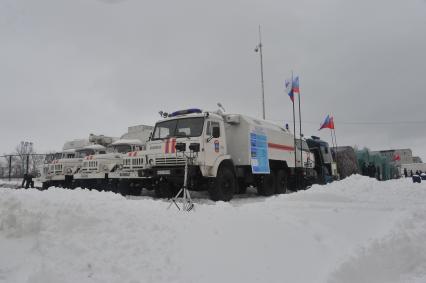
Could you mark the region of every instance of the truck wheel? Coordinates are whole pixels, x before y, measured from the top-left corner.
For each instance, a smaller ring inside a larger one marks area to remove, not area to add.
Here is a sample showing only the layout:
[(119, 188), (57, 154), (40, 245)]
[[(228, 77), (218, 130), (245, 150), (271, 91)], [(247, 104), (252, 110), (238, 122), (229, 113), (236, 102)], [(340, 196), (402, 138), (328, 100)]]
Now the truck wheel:
[(43, 182), (42, 185), (42, 190), (47, 190), (49, 188), (50, 184), (49, 182)]
[(137, 185), (139, 184), (132, 183), (130, 188), (130, 192), (132, 196), (140, 196), (142, 192), (142, 188), (139, 186)]
[(88, 189), (88, 187), (86, 181), (81, 180), (81, 181), (78, 182), (78, 186), (82, 189)]
[(229, 167), (223, 166), (218, 169), (217, 176), (212, 184), (210, 185), (209, 190), (210, 198), (214, 201), (228, 201), (232, 199), (237, 187), (236, 179), (232, 170)]
[(127, 181), (120, 181), (118, 184), (118, 192), (122, 195), (124, 196), (129, 195), (129, 182)]
[(110, 190), (115, 193), (119, 193), (118, 186), (118, 182), (116, 180), (112, 180), (109, 185)]
[(276, 176), (275, 171), (271, 170), (270, 173), (271, 174), (266, 174), (262, 176), (262, 179), (257, 189), (259, 195), (266, 196), (270, 196), (274, 194), (276, 190)]
[(276, 189), (275, 193), (278, 194), (283, 194), (287, 193), (288, 184), (287, 183), (287, 173), (283, 170), (279, 170), (276, 177)]

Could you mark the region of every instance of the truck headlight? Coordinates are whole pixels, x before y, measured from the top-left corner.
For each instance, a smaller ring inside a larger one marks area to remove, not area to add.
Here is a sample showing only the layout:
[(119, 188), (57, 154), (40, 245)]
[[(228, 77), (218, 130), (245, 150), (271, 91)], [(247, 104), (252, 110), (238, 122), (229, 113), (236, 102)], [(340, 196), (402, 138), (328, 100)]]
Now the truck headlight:
[(108, 165), (104, 165), (103, 168), (104, 171), (109, 171), (109, 169)]
[(153, 159), (149, 159), (149, 164), (152, 165), (154, 164), (154, 160)]
[(66, 171), (67, 174), (72, 174), (72, 169), (71, 168), (67, 168)]

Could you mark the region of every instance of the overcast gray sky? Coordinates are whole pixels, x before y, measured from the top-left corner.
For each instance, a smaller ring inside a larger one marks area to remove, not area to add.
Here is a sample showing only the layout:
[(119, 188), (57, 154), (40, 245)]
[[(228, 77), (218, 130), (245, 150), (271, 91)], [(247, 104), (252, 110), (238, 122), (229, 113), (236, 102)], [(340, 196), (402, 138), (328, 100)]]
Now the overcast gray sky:
[(61, 148), (65, 140), (87, 137), (89, 133), (119, 136), (131, 125), (156, 123), (159, 110), (172, 111), (188, 107), (216, 110), (216, 102), (221, 102), (228, 112), (242, 113), (257, 117), (261, 116), (259, 55), (253, 51), (258, 41), (258, 25), (262, 24), (266, 106), (266, 118), (282, 123), (291, 121), (292, 116), (290, 100), (284, 91), (284, 80), (290, 76), (292, 70), (299, 76), (302, 99), (303, 130), (306, 136), (314, 134), (330, 141), (329, 130), (316, 131), (327, 113), (335, 115), (336, 132), (339, 145), (356, 145), (373, 149), (412, 148), (414, 154), (426, 159), (426, 0), (362, 0), (234, 1), (228, 0), (204, 1), (80, 0), (1, 0), (0, 5), (0, 153), (9, 153), (22, 140), (33, 141), (39, 152)]

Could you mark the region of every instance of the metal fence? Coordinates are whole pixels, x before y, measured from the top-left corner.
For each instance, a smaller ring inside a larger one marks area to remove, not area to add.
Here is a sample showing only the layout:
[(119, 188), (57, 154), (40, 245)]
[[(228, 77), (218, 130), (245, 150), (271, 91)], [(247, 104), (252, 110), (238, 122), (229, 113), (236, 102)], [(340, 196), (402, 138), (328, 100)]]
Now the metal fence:
[(14, 154), (4, 155), (0, 156), (0, 179), (8, 179), (9, 181), (12, 179), (18, 179), (23, 178), (25, 174), (31, 174), (36, 177), (39, 172), (39, 166), (43, 164), (46, 154), (40, 154), (32, 153), (30, 154), (24, 154), (20, 155), (18, 154)]

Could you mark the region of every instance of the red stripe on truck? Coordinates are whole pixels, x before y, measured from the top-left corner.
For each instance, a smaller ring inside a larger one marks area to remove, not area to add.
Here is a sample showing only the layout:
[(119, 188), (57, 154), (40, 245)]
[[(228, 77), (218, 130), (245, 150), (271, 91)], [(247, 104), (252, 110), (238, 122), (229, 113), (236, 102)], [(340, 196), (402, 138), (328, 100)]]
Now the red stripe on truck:
[(268, 147), (274, 149), (282, 150), (287, 151), (293, 151), (295, 147), (291, 146), (284, 145), (272, 143), (268, 143)]
[(169, 153), (169, 147), (170, 139), (168, 139), (166, 140), (165, 149), (165, 153)]
[(176, 151), (176, 139), (172, 139), (171, 148), (171, 153), (175, 153)]

